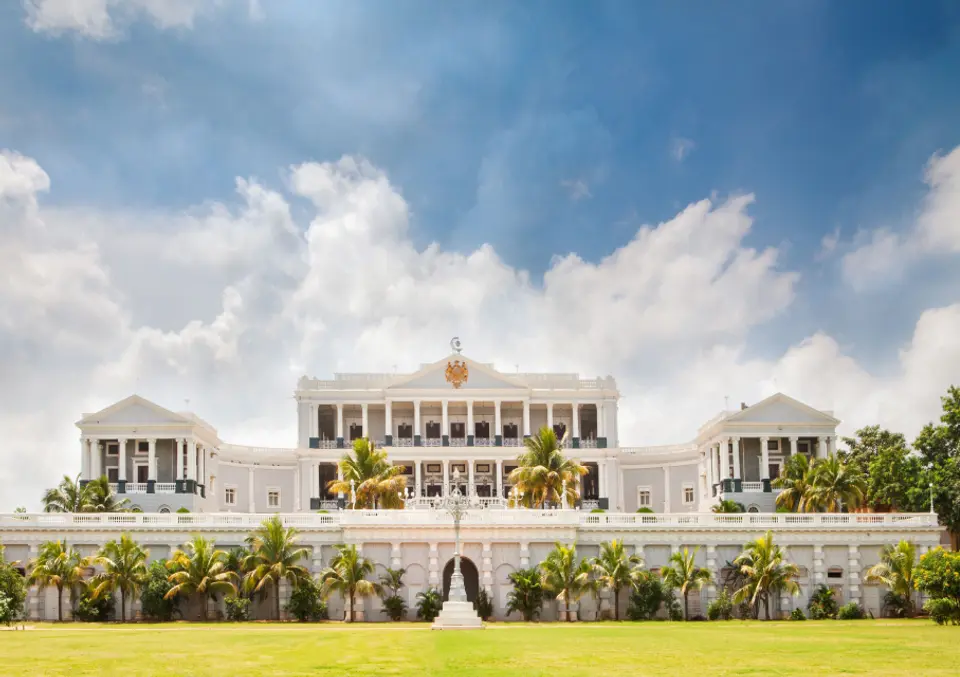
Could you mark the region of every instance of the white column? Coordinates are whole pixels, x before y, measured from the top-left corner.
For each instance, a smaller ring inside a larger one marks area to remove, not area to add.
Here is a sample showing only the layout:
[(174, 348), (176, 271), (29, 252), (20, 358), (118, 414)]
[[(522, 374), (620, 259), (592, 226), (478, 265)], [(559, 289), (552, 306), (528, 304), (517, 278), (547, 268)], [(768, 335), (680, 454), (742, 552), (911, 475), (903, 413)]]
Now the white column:
[(827, 454), (832, 455), (836, 453), (835, 442), (836, 438), (832, 436), (827, 436)]
[(598, 402), (596, 406), (597, 410), (597, 438), (606, 437), (605, 412), (605, 408), (603, 402)]
[(717, 483), (719, 483), (728, 476), (729, 471), (728, 469), (727, 458), (723, 451), (724, 447), (721, 442), (715, 442), (715, 457), (717, 465), (716, 470), (717, 470), (716, 475)]
[(572, 437), (579, 439), (580, 435), (580, 427), (579, 406), (579, 402), (572, 402)]
[(187, 442), (187, 475), (186, 479), (196, 481), (197, 451), (196, 441), (190, 438)]
[[(472, 400), (467, 400), (466, 404), (467, 408), (467, 415), (466, 436), (475, 436), (474, 414), (473, 409), (473, 404), (474, 404)], [(471, 473), (472, 471), (472, 465), (471, 467)]]
[(255, 489), (254, 484), (254, 469), (252, 466), (248, 468), (248, 484), (249, 506), (249, 513), (256, 513)]
[(420, 498), (422, 494), (422, 462), (419, 458), (415, 462), (415, 498)]
[(496, 459), (496, 495), (498, 498), (502, 498), (503, 490), (503, 463), (502, 459)]
[(442, 462), (443, 468), (443, 494), (445, 498), (449, 493), (449, 460), (445, 458)]
[(175, 460), (176, 464), (174, 476), (175, 480), (180, 480), (185, 479), (183, 470), (184, 460), (183, 438), (175, 438), (176, 450), (176, 458)]
[(468, 496), (475, 496), (475, 484), (474, 465), (474, 461), (472, 458), (467, 461), (468, 467)]
[(706, 567), (712, 575), (711, 581), (707, 586), (707, 594), (708, 600), (712, 601), (716, 597), (717, 589), (716, 584), (720, 577), (720, 572), (716, 567), (717, 560), (716, 545), (708, 545), (706, 549)]
[(88, 480), (93, 479), (91, 476), (91, 457), (87, 440), (82, 435), (80, 439), (81, 459), (81, 479)]
[(151, 438), (147, 440), (148, 444), (148, 480), (153, 481), (157, 480), (156, 446), (156, 438)]
[(598, 461), (598, 490), (600, 498), (610, 498), (607, 495), (606, 466), (605, 461)]
[(90, 461), (91, 479), (97, 479), (102, 476), (102, 460), (101, 451), (98, 438), (88, 438), (89, 445)]
[(370, 437), (369, 426), (368, 407), (368, 403), (361, 403), (361, 416), (362, 436), (369, 439)]
[(789, 441), (790, 450), (789, 452), (791, 457), (797, 454), (797, 444), (798, 438), (795, 436), (790, 436)]
[(821, 459), (825, 457), (825, 437), (818, 437), (817, 454), (817, 458)]
[(523, 433), (522, 431), (523, 436), (529, 436), (532, 434), (530, 428), (530, 404), (528, 400), (524, 400), (523, 403)]
[(848, 545), (848, 595), (851, 600), (857, 601), (861, 598), (860, 585), (861, 571), (859, 545)]
[(308, 404), (310, 418), (309, 431), (309, 437), (318, 437), (318, 405), (313, 403)]
[(734, 479), (742, 479), (740, 459), (740, 437), (731, 437), (730, 440), (732, 448), (731, 451), (733, 457)]
[(442, 414), (442, 423), (441, 436), (447, 436), (449, 439), (450, 432), (449, 427), (448, 404), (448, 400), (441, 400)]
[(769, 480), (769, 451), (768, 449), (769, 437), (760, 437), (761, 451), (761, 459), (760, 476), (761, 480)]
[(309, 467), (309, 499), (320, 498), (319, 481), (319, 463), (311, 463)]
[(385, 403), (385, 434), (393, 437), (394, 433), (392, 419), (392, 401), (388, 400)]
[(553, 408), (553, 403), (548, 401), (547, 406), (547, 427), (552, 430), (554, 425)]
[(420, 404), (420, 400), (414, 400), (414, 435), (422, 438), (421, 423)]
[(501, 400), (495, 400), (494, 403), (495, 409), (494, 436), (502, 436), (501, 413)]
[(707, 487), (706, 496), (708, 500), (712, 498), (712, 488), (714, 484), (714, 470), (715, 466), (714, 459), (714, 452), (713, 447), (711, 444), (707, 449), (706, 460), (706, 475)]
[(343, 404), (341, 403), (336, 404), (337, 410), (336, 435), (338, 439), (344, 438)]
[[(343, 482), (344, 477), (342, 468), (338, 462), (337, 467), (337, 476), (338, 482)], [(338, 499), (344, 498), (344, 492), (340, 491), (338, 494)], [(319, 477), (318, 482), (319, 484)]]
[(118, 481), (126, 481), (126, 453), (127, 439), (121, 437), (118, 441), (119, 450), (118, 459)]
[(672, 512), (671, 499), (671, 489), (670, 466), (666, 464), (663, 468), (664, 474), (664, 507), (663, 512), (668, 513)]

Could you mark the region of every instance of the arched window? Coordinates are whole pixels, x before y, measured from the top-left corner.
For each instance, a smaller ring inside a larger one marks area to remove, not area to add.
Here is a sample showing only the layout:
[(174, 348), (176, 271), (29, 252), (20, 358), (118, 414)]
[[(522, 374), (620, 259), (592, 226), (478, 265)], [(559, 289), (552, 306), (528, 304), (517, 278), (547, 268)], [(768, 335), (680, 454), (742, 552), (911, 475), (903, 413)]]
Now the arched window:
[(158, 513), (163, 514), (169, 514), (171, 511), (169, 507), (164, 505), (159, 508)]
[(137, 505), (135, 505), (130, 508), (130, 512), (135, 513), (142, 513), (143, 511), (141, 507)]
[(747, 510), (748, 513), (759, 513), (760, 511), (758, 506), (756, 505), (750, 505)]

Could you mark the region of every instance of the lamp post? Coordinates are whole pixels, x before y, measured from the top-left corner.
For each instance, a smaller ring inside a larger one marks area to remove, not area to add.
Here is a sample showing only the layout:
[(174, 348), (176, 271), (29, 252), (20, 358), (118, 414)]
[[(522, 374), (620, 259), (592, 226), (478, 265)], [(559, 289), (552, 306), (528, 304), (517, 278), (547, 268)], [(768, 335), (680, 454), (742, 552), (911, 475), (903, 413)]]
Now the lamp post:
[(468, 507), (468, 500), (459, 492), (459, 470), (454, 469), (454, 486), (447, 496), (442, 499), (441, 506), (454, 518), (455, 536), (454, 568), (451, 578), (448, 600), (455, 602), (467, 602), (467, 597), (460, 565), (460, 522)]
[(935, 514), (934, 503), (934, 497), (933, 486), (934, 486), (932, 482), (929, 483), (930, 499), (930, 514)]

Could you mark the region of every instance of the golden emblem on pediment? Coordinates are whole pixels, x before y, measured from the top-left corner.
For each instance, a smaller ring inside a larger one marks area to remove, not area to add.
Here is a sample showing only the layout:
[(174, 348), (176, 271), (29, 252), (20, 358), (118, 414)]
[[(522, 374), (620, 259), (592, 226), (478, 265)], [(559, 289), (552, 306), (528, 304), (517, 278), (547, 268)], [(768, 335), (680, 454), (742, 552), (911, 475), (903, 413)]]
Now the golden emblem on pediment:
[(469, 371), (466, 363), (459, 360), (454, 360), (453, 363), (449, 362), (445, 371), (445, 375), (446, 381), (452, 384), (454, 388), (460, 388), (462, 384), (468, 381), (469, 375)]

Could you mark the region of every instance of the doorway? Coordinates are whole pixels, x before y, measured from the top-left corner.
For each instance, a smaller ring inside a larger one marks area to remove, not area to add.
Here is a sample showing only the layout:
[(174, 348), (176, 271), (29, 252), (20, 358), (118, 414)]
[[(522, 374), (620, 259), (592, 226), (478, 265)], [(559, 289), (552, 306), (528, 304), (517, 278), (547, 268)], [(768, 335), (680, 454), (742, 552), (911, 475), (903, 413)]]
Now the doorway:
[[(468, 558), (461, 556), (460, 561), (460, 566), (464, 581), (468, 601), (472, 603), (476, 600), (479, 588), (479, 578), (478, 571), (474, 563)], [(443, 572), (443, 598), (445, 602), (448, 598), (450, 585), (454, 564), (454, 560), (451, 558), (446, 565)]]

